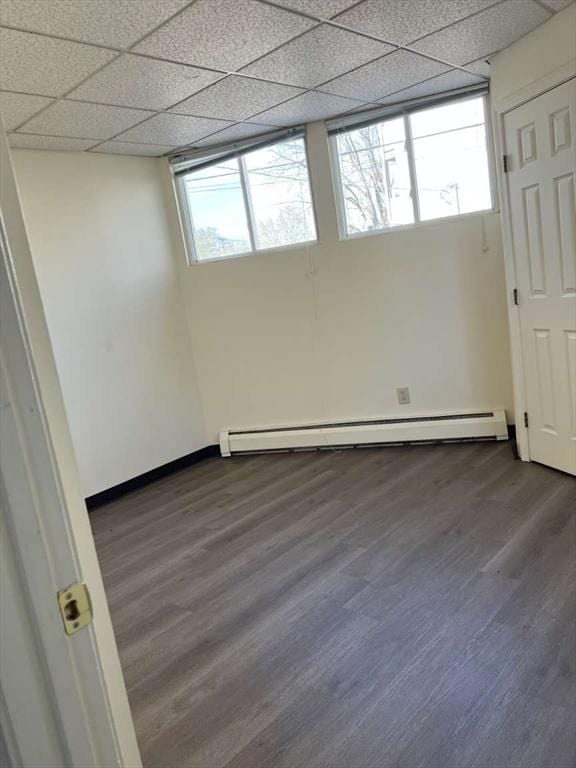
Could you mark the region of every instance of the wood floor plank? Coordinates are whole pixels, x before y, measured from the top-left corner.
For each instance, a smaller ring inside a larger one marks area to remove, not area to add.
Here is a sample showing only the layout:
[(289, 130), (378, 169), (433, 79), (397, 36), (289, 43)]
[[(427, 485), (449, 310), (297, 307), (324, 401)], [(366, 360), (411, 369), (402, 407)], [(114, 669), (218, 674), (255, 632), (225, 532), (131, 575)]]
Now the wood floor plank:
[(576, 481), (546, 467), (515, 461), (507, 443), (469, 443), (210, 459), (91, 512), (94, 533), (145, 768), (576, 768)]

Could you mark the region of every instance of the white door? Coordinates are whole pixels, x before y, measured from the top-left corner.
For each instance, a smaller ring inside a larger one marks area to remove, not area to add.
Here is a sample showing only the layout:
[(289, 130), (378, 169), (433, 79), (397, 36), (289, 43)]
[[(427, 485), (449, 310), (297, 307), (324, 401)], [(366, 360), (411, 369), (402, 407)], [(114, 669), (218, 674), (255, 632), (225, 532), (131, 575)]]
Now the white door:
[(572, 79), (506, 114), (504, 118), (504, 134), (516, 278), (517, 300), (519, 307), (530, 459), (576, 475), (576, 212), (575, 189), (576, 155), (575, 141), (576, 121), (576, 80)]
[[(11, 763), (26, 768), (140, 768), (141, 763), (86, 508), (79, 489), (75, 459), (15, 183), (8, 146), (0, 120), (0, 526), (2, 561), (0, 644), (0, 726)], [(74, 634), (66, 635), (56, 595), (77, 582), (86, 583), (92, 596), (93, 622)]]

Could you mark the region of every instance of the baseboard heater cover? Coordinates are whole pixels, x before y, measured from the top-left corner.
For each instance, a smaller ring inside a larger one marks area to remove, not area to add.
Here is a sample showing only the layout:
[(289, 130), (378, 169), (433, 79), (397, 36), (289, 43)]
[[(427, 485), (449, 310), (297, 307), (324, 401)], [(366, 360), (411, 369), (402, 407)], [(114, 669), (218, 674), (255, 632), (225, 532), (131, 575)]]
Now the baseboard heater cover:
[(502, 408), (489, 411), (435, 414), (405, 418), (388, 418), (320, 424), (306, 424), (276, 427), (261, 427), (243, 430), (222, 430), (220, 434), (220, 448), (222, 457), (245, 453), (370, 446), (468, 440), (508, 440), (508, 432), (505, 412)]

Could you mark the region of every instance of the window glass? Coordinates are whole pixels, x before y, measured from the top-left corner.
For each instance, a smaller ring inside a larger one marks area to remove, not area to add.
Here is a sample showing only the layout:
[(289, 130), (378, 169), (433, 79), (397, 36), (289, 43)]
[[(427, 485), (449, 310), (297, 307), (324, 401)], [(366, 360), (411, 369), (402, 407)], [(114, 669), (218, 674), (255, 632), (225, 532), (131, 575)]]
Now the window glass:
[(415, 111), (407, 115), (338, 133), (334, 138), (339, 163), (341, 211), (347, 235), (351, 235), (461, 214), (491, 209), (492, 201), (490, 171), (485, 120), (484, 96), (458, 100), (439, 106)]
[(484, 125), (425, 136), (414, 140), (414, 155), (421, 220), (428, 220), (488, 209), (491, 207), (491, 194), (485, 130)]
[(312, 241), (316, 239), (314, 216), (308, 173), (305, 143), (303, 137), (295, 137), (237, 155), (197, 170), (192, 170), (181, 175), (178, 182), (182, 193), (186, 199), (188, 216), (184, 217), (185, 233), (195, 260), (202, 261), (249, 253), (253, 251)]
[(475, 98), (456, 102), (412, 113), (410, 117), (412, 137), (415, 138), (472, 126), (484, 125), (485, 120), (483, 98)]
[(193, 228), (194, 247), (197, 260), (201, 261), (229, 256), (250, 251), (250, 239), (238, 162), (236, 158), (189, 173), (184, 178), (184, 187), (188, 202)]
[(252, 211), (256, 248), (261, 249), (288, 245), (312, 240), (316, 237), (306, 158), (305, 144), (303, 138), (297, 138), (247, 153), (244, 157), (248, 190)]
[(341, 191), (348, 234), (378, 230), (414, 222), (414, 215), (410, 187), (410, 178), (403, 117), (338, 134), (337, 147), (340, 166)]

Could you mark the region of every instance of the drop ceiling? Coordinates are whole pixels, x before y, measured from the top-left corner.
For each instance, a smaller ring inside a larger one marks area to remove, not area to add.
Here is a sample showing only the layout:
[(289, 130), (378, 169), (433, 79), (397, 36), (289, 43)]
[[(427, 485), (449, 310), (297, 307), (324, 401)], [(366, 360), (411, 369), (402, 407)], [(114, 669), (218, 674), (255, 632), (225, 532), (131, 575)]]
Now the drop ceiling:
[(569, 4), (571, 0), (105, 0), (0, 0), (0, 108), (12, 147), (151, 156), (160, 156), (185, 147), (203, 147), (244, 138), (274, 129), (480, 83), (489, 77), (488, 59)]

